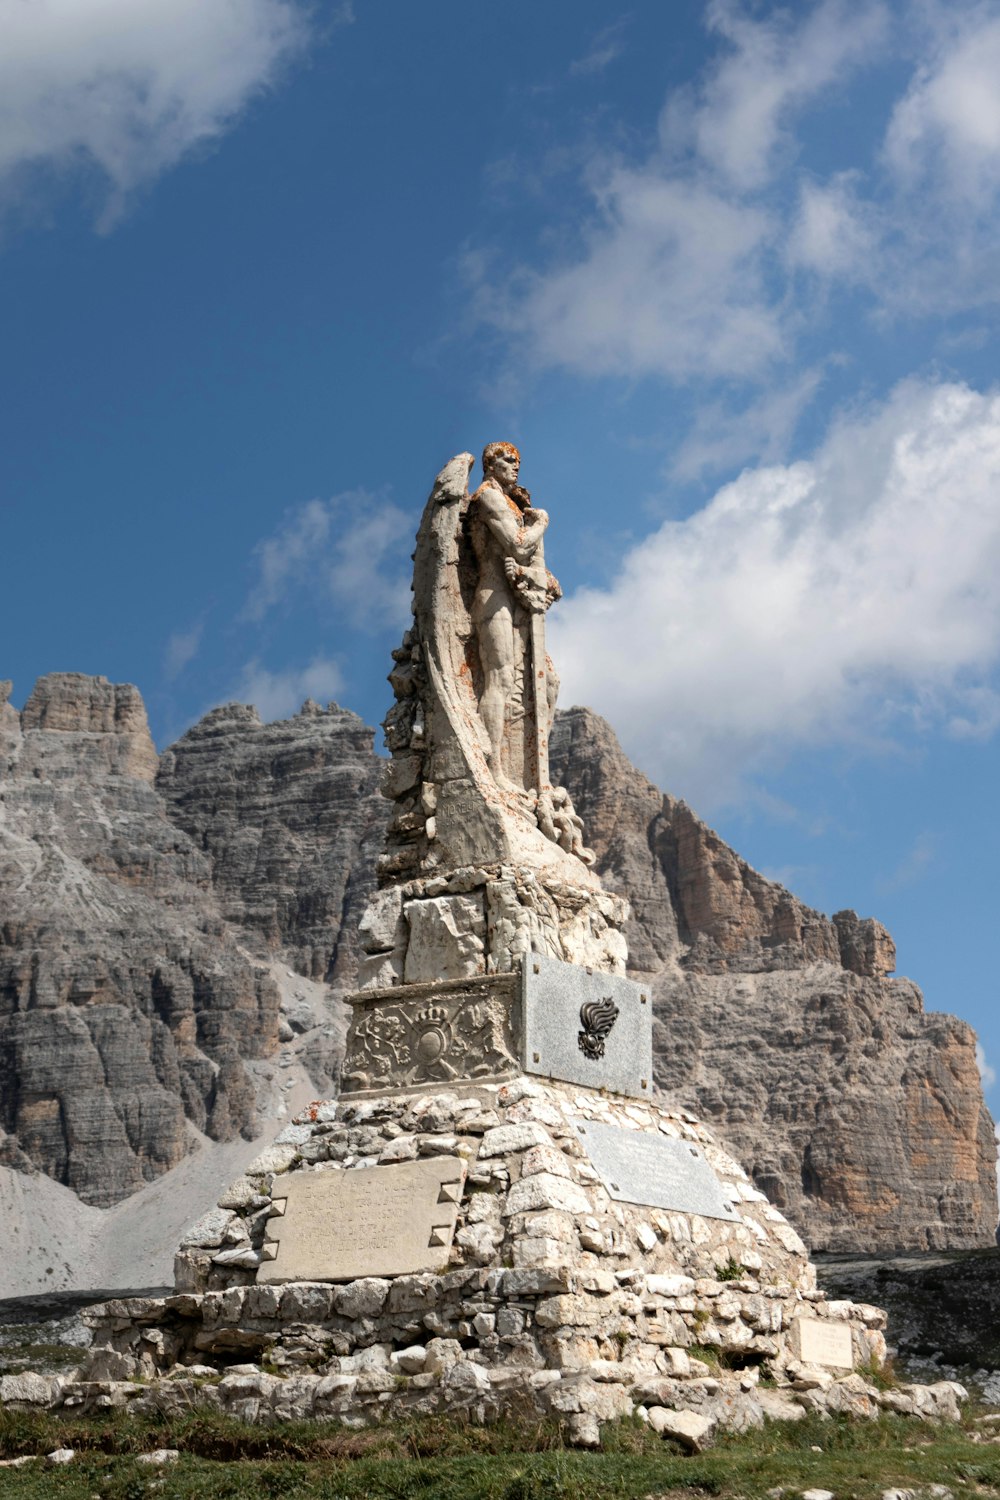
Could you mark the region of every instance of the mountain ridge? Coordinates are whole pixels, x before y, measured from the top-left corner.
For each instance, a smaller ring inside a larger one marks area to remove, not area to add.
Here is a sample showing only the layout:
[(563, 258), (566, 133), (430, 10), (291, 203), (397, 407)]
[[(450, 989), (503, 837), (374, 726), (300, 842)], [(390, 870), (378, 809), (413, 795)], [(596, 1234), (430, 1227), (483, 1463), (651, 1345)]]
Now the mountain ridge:
[[(0, 1113), (0, 1163), (67, 1183), (86, 1204), (107, 1207), (171, 1170), (190, 1150), (192, 1128), (221, 1143), (261, 1133), (287, 1061), (307, 1069), (317, 1094), (333, 1088), (346, 1019), (335, 996), (352, 986), (358, 950), (356, 934), (390, 809), (378, 792), (381, 767), (370, 729), (349, 710), (307, 702), (295, 717), (265, 725), (246, 704), (216, 708), (157, 758), (137, 689), (78, 674), (40, 678), (20, 715), (0, 687)], [(552, 734), (552, 765), (581, 814), (604, 881), (631, 898), (630, 965), (654, 986), (657, 1082), (728, 1140), (755, 1180), (818, 1250), (959, 1248), (991, 1243), (996, 1219), (995, 1144), (975, 1062), (975, 1035), (963, 1021), (925, 1010), (916, 984), (892, 977), (893, 943), (882, 924), (844, 911), (829, 919), (755, 871), (687, 806), (661, 791), (629, 762), (608, 724), (585, 708), (561, 713)], [(282, 963), (302, 976), (301, 993), (274, 980)]]

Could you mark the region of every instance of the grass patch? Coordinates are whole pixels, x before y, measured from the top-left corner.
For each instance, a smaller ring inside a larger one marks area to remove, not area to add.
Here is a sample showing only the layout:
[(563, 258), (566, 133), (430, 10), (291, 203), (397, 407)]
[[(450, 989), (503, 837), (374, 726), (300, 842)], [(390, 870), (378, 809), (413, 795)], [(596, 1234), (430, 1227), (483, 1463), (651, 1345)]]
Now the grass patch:
[[(554, 1421), (505, 1422), (478, 1428), (453, 1417), (395, 1420), (384, 1427), (355, 1431), (327, 1421), (261, 1428), (204, 1412), (166, 1422), (122, 1414), (63, 1420), (40, 1414), (1, 1412), (0, 1454), (43, 1453), (61, 1445), (77, 1448), (78, 1458), (57, 1471), (38, 1465), (0, 1472), (0, 1493), (8, 1500), (239, 1500), (527, 1500), (692, 1500), (712, 1494), (726, 1500), (763, 1500), (771, 1489), (826, 1488), (853, 1500), (877, 1500), (884, 1488), (923, 1489), (932, 1484), (946, 1484), (958, 1500), (1000, 1489), (1000, 1448), (974, 1441), (961, 1426), (927, 1425), (887, 1414), (872, 1423), (810, 1417), (796, 1424), (775, 1423), (748, 1434), (723, 1436), (707, 1453), (686, 1457), (635, 1419), (605, 1426), (600, 1453), (567, 1450)], [(157, 1447), (179, 1448), (180, 1461), (161, 1470), (138, 1464), (134, 1455)]]

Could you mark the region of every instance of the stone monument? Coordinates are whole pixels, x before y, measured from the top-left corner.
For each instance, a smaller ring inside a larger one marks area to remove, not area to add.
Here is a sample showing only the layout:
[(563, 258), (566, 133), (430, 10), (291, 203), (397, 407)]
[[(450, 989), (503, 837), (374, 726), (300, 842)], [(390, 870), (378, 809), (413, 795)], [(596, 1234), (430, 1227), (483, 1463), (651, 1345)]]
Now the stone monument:
[(383, 789), (395, 808), (379, 864), (379, 889), (360, 925), (366, 956), (359, 979), (363, 989), (515, 971), (525, 954), (536, 953), (612, 973), (624, 973), (626, 903), (602, 889), (567, 791), (549, 784), (548, 739), (559, 682), (545, 648), (545, 614), (562, 591), (545, 564), (543, 546), (549, 518), (517, 484), (520, 456), (510, 443), (490, 443), (483, 454), (484, 481), (471, 497), (467, 489), (473, 456), (461, 453), (440, 472), (423, 513), (414, 556), (413, 625), (405, 633), (389, 679), (397, 699), (383, 724), (390, 760)]
[[(625, 975), (625, 902), (603, 890), (567, 793), (550, 785), (547, 746), (558, 681), (544, 645), (545, 613), (561, 593), (542, 553), (549, 518), (518, 485), (520, 457), (510, 443), (488, 445), (482, 485), (469, 496), (470, 454), (458, 455), (439, 474), (420, 523), (414, 562), (413, 622), (394, 658), (385, 791), (395, 805), (376, 890), (361, 923), (364, 948), (338, 1100), (316, 1104), (280, 1134), (187, 1235), (177, 1254), (174, 1296), (110, 1303), (92, 1313), (97, 1335), (89, 1375), (73, 1400), (106, 1399), (109, 1383), (151, 1382), (128, 1396), (137, 1411), (198, 1399), (253, 1420), (330, 1415), (357, 1424), (405, 1411), (466, 1410), (483, 1422), (503, 1411), (558, 1415), (576, 1443), (596, 1445), (601, 1422), (639, 1410), (658, 1431), (699, 1447), (716, 1427), (740, 1427), (813, 1409), (874, 1415), (880, 1407), (957, 1415), (955, 1386), (880, 1391), (853, 1370), (884, 1361), (881, 1310), (823, 1298), (801, 1239), (700, 1122), (656, 1095), (651, 1075), (651, 998)], [(219, 1384), (203, 1382), (206, 1365), (223, 1370)], [(704, 1349), (715, 1350), (723, 1368), (708, 1368)]]

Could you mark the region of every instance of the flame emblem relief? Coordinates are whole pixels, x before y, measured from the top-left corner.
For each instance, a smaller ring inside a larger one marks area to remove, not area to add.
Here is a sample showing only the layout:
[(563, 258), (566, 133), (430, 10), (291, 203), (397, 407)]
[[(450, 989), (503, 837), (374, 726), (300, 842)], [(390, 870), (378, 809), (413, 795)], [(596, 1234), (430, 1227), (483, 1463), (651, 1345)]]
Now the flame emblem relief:
[(578, 1045), (585, 1056), (596, 1061), (605, 1055), (605, 1041), (615, 1024), (620, 1012), (610, 996), (599, 1001), (585, 1002), (580, 1009), (580, 1018), (583, 1028), (578, 1034)]

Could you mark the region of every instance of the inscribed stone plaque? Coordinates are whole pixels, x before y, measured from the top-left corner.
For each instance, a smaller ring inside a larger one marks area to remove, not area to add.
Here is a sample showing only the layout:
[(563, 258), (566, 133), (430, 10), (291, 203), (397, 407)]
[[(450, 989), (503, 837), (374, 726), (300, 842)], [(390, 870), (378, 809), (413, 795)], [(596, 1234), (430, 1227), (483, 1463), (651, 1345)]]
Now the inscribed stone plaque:
[(642, 1131), (591, 1121), (576, 1121), (575, 1128), (612, 1199), (731, 1221), (740, 1219), (730, 1197), (701, 1150), (695, 1143), (665, 1136), (661, 1132)]
[(797, 1316), (792, 1322), (790, 1328), (792, 1349), (797, 1358), (805, 1363), (848, 1369), (852, 1369), (854, 1365), (851, 1328), (846, 1322)]
[(649, 990), (630, 980), (530, 953), (522, 966), (523, 1056), (526, 1072), (638, 1097), (649, 1097), (652, 1090), (652, 1004)]
[(285, 1209), (268, 1221), (268, 1239), (257, 1277), (258, 1282), (333, 1281), (443, 1269), (447, 1265), (466, 1168), (459, 1157), (437, 1157), (427, 1160), (367, 1168), (294, 1172), (274, 1182), (274, 1202)]

